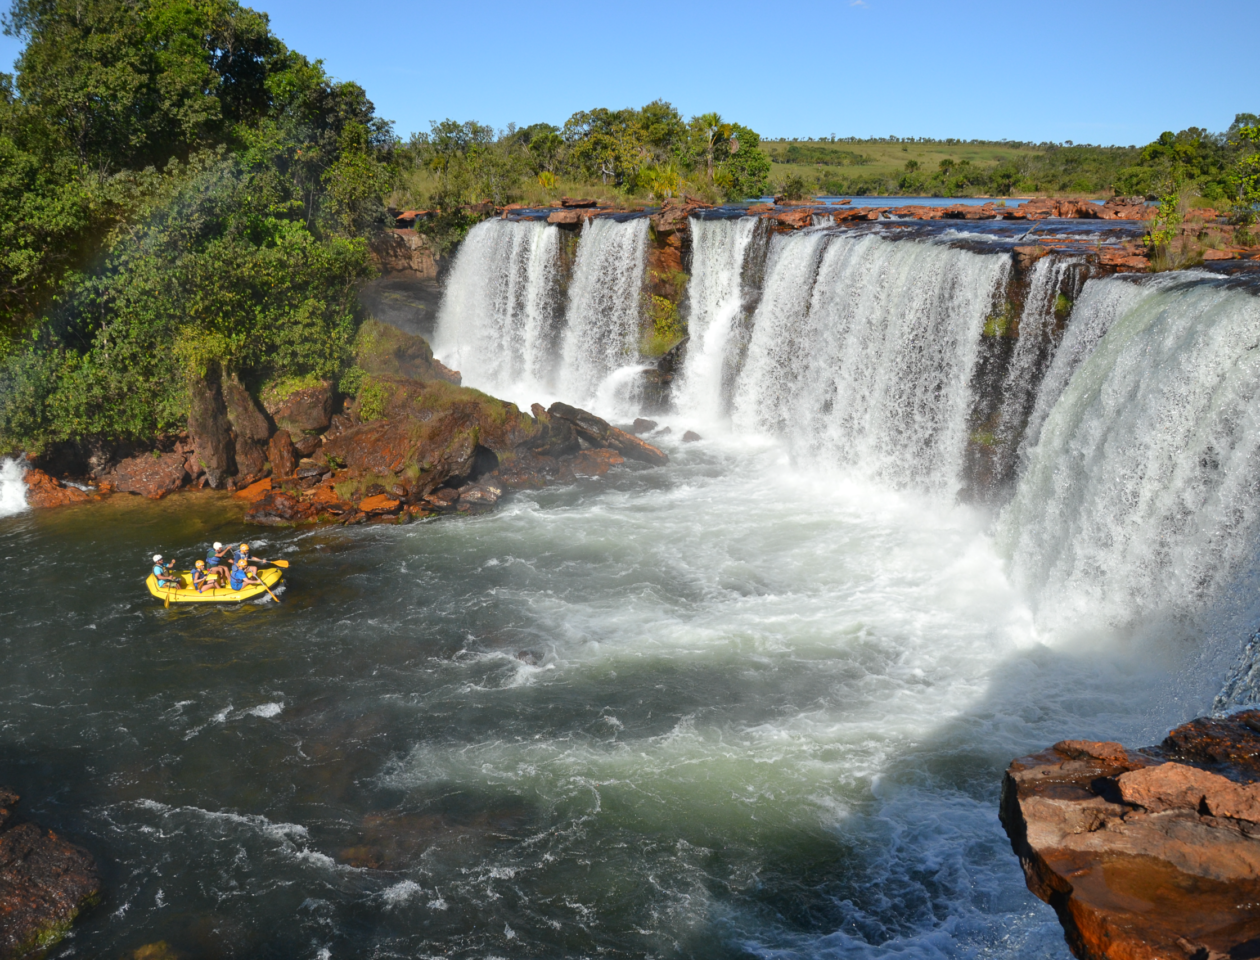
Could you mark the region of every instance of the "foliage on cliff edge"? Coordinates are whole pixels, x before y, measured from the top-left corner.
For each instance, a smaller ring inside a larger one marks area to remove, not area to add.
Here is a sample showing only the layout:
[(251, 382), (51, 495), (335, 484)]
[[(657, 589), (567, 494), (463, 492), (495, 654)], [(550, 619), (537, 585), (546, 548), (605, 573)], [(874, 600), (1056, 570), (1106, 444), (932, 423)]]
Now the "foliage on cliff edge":
[(270, 31), (266, 16), (227, 0), (15, 0), (3, 26), (26, 43), (14, 76), (0, 76), (0, 448), (39, 449), (49, 442), (86, 436), (143, 437), (182, 426), (187, 415), (187, 375), (217, 364), (253, 381), (307, 375), (332, 378), (346, 364), (358, 319), (353, 286), (370, 271), (365, 233), (386, 223), (383, 200), (394, 175), (394, 136), (358, 85), (331, 81), (320, 64), (287, 49)]

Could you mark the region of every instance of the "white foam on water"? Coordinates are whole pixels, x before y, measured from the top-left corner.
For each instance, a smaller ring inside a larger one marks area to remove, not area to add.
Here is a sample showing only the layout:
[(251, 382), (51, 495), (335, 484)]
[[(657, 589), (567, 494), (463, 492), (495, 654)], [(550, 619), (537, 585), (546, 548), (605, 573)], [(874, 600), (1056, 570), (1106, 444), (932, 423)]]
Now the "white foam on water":
[(14, 515), (29, 510), (26, 500), (26, 486), (23, 478), (26, 467), (16, 459), (7, 458), (0, 461), (0, 518)]

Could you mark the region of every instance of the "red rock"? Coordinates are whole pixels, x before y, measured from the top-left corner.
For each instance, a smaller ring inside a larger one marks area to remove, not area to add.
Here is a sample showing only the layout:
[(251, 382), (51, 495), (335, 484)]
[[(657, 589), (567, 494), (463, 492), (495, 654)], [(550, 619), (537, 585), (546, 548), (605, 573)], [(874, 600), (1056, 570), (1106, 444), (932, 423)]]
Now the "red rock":
[[(99, 892), (101, 883), (93, 858), (88, 852), (65, 841), (54, 833), (29, 822), (16, 822), (11, 810), (19, 798), (17, 794), (0, 787), (0, 958), (38, 957), (60, 939), (81, 910), (91, 903)], [(32, 943), (41, 942), (42, 949), (31, 950)]]
[(270, 440), (268, 448), (268, 459), (271, 464), (273, 477), (280, 479), (285, 479), (292, 476), (296, 466), (296, 458), (294, 448), (289, 431), (281, 429)]
[(485, 506), (494, 505), (502, 496), (505, 488), (491, 481), (487, 480), (464, 487), (459, 490), (460, 502)]
[(591, 477), (602, 476), (607, 473), (611, 467), (625, 462), (623, 458), (613, 451), (608, 449), (582, 451), (570, 460), (569, 465), (575, 475)]
[(282, 491), (272, 491), (252, 503), (244, 518), (246, 522), (264, 525), (289, 525), (314, 521), (316, 517), (316, 509), (310, 504)]
[(358, 508), (363, 512), (368, 514), (396, 512), (401, 502), (384, 494), (379, 494), (362, 499), (358, 504)]
[(333, 405), (333, 388), (330, 382), (322, 381), (316, 386), (300, 389), (284, 397), (264, 397), (264, 405), (279, 429), (286, 429), (293, 435), (326, 429), (331, 421)]
[(76, 504), (100, 499), (99, 496), (63, 484), (43, 471), (35, 468), (28, 468), (22, 477), (27, 486), (26, 503), (33, 508), (42, 509)]
[(235, 492), (232, 496), (252, 502), (260, 499), (272, 490), (272, 482), (270, 478), (265, 478)]
[(560, 197), (561, 206), (565, 208), (593, 208), (598, 206), (598, 201), (594, 199), (583, 199), (564, 197)]
[(1024, 869), (1029, 889), (1056, 909), (1071, 950), (1083, 960), (1154, 960), (1158, 958), (1218, 958), (1252, 956), (1260, 938), (1260, 711), (1250, 710), (1225, 719), (1200, 719), (1178, 728), (1159, 746), (1132, 753), (1119, 744), (1064, 740), (1045, 752), (1013, 761), (1004, 780), (1000, 816)]
[(159, 499), (183, 487), (188, 478), (184, 457), (174, 452), (157, 455), (143, 453), (121, 461), (111, 472), (110, 478), (116, 491), (138, 494), (153, 499)]
[(1237, 255), (1234, 251), (1226, 250), (1207, 250), (1204, 254), (1204, 261), (1219, 261), (1236, 259)]
[(586, 209), (552, 211), (547, 218), (548, 223), (559, 225), (578, 225), (594, 216), (597, 211)]

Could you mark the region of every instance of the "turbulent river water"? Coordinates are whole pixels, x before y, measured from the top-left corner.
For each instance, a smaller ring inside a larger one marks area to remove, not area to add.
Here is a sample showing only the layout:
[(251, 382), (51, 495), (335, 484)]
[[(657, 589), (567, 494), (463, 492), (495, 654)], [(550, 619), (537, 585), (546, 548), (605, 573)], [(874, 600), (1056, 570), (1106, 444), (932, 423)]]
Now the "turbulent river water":
[[(192, 957), (1067, 957), (1054, 913), (1030, 895), (996, 817), (1001, 771), (1012, 757), (1068, 736), (1151, 743), (1178, 721), (1206, 713), (1251, 624), (1257, 437), (1252, 418), (1260, 312), (1252, 293), (1206, 275), (1175, 281), (1090, 280), (1068, 323), (1017, 402), (1025, 447), (1008, 505), (982, 509), (958, 503), (972, 372), (991, 307), (1011, 271), (1009, 254), (816, 230), (768, 241), (734, 220), (697, 235), (692, 294), (693, 345), (663, 446), (672, 463), (511, 498), (492, 515), (409, 525), (267, 532), (257, 552), (293, 562), (281, 601), (210, 610), (162, 609), (140, 585), (147, 553), (196, 554), (211, 540), (241, 537), (240, 509), (218, 495), (179, 495), (155, 505), (127, 499), (40, 514), (20, 510), (14, 466), (0, 477), (0, 548), (8, 575), (0, 622), (0, 779), (31, 798), (31, 815), (92, 849), (105, 866), (107, 893), (55, 955), (116, 956), (161, 939)], [(498, 222), (475, 229), (454, 271), (437, 346), (475, 385), (524, 401), (560, 396), (628, 416), (626, 317), (600, 299), (643, 276), (642, 221), (581, 238), (621, 250), (587, 249), (565, 291), (536, 258), (555, 256), (555, 228)], [(1048, 311), (1045, 290), (1023, 309)]]

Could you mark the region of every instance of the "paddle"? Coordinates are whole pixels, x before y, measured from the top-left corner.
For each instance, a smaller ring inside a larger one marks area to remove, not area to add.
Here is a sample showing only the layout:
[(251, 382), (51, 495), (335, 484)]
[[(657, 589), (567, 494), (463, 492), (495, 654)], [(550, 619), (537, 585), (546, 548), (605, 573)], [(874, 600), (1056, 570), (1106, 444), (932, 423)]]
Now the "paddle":
[(256, 559), (252, 562), (259, 563), (266, 563), (285, 569), (289, 568), (290, 562), (286, 560), (262, 560)]
[(256, 578), (254, 582), (263, 586), (266, 591), (278, 605), (279, 602), (278, 598), (261, 579), (261, 578)]

